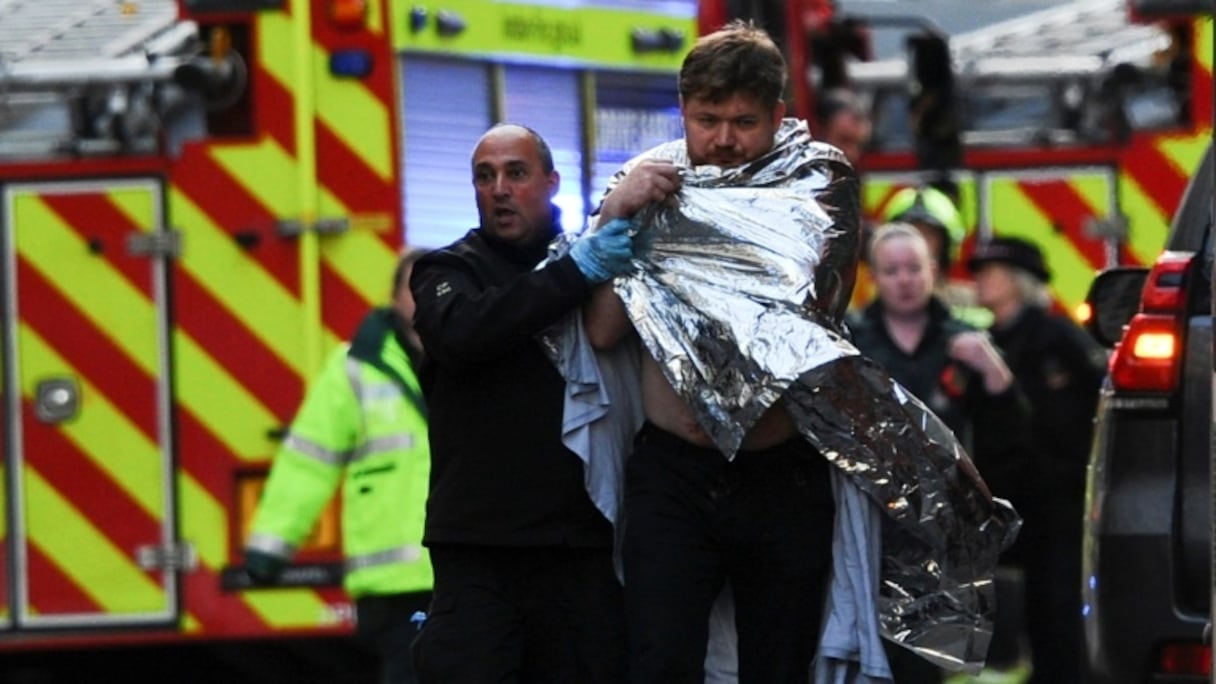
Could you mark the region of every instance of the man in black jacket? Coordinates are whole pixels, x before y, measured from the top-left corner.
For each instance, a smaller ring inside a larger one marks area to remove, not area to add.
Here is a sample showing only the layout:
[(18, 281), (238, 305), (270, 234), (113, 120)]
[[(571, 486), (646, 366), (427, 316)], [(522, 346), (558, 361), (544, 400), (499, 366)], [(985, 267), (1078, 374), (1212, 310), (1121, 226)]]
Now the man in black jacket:
[(498, 125), (484, 135), (475, 148), (471, 166), (481, 225), (451, 245), (428, 255), (416, 264), (411, 283), (417, 304), (415, 325), (429, 354), (423, 382), (430, 413), (432, 468), (424, 542), (430, 549), (435, 575), (434, 598), (428, 618), (412, 649), (422, 682), (618, 682), (624, 679), (624, 640), (621, 590), (612, 566), (612, 527), (585, 493), (583, 462), (560, 442), (565, 382), (536, 340), (536, 334), (581, 306), (594, 286), (627, 269), (633, 254), (628, 222), (614, 222), (575, 241), (568, 255), (536, 268), (561, 230), (558, 210), (551, 202), (560, 184), (547, 143), (534, 131), (518, 125)]

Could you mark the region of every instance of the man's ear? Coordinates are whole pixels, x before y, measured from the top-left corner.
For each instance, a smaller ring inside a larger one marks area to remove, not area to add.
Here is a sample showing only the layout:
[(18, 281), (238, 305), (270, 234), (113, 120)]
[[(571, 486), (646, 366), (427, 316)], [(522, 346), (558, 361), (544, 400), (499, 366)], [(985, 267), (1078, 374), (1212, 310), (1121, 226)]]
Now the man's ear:
[(782, 100), (778, 100), (773, 109), (773, 126), (779, 126), (784, 117), (786, 110), (786, 103)]
[(560, 188), (560, 175), (558, 171), (554, 170), (549, 175), (549, 185), (548, 192), (550, 199), (551, 199), (557, 195)]

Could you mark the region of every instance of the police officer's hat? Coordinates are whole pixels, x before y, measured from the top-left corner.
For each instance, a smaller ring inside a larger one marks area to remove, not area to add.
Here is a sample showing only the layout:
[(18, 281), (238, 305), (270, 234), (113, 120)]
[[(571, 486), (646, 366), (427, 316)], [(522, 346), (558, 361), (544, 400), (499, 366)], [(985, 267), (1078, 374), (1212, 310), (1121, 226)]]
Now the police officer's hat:
[(1024, 270), (1046, 284), (1050, 279), (1050, 272), (1046, 265), (1041, 251), (1036, 245), (1023, 239), (1012, 237), (995, 237), (986, 243), (979, 245), (967, 262), (968, 271), (974, 273), (987, 263), (994, 262), (1004, 263)]

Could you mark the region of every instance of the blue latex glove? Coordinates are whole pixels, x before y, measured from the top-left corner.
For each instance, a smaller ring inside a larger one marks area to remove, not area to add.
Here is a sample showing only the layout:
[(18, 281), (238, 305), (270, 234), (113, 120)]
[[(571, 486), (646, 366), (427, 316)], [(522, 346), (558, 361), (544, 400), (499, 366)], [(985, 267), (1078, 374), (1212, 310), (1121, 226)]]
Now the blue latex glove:
[(633, 256), (633, 239), (631, 233), (637, 226), (634, 222), (622, 219), (613, 219), (596, 231), (586, 233), (572, 243), (570, 254), (579, 270), (590, 283), (595, 284), (603, 283), (629, 270)]

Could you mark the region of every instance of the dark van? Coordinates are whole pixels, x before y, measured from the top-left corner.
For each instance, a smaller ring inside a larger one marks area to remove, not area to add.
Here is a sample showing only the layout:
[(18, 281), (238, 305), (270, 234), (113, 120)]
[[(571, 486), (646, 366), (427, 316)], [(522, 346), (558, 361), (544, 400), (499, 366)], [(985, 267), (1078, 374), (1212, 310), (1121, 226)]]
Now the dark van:
[(1082, 576), (1085, 637), (1085, 684), (1209, 683), (1213, 655), (1203, 636), (1210, 617), (1212, 588), (1211, 430), (1213, 425), (1212, 294), (1213, 152), (1210, 146), (1174, 217), (1165, 248), (1151, 269), (1119, 268), (1102, 273), (1090, 288), (1091, 333), (1113, 349), (1107, 378), (1098, 407), (1096, 429), (1090, 459)]

